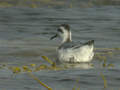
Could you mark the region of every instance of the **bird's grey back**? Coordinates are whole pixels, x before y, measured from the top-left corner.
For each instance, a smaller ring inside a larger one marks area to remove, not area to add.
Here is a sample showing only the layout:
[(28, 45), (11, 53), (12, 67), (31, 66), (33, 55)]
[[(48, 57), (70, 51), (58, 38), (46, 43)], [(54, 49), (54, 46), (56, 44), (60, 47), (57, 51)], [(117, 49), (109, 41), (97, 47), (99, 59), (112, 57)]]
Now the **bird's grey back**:
[(61, 49), (75, 48), (73, 49), (81, 47), (83, 44), (80, 42), (74, 42), (70, 41), (72, 42), (66, 42), (59, 46), (59, 49), (63, 48)]

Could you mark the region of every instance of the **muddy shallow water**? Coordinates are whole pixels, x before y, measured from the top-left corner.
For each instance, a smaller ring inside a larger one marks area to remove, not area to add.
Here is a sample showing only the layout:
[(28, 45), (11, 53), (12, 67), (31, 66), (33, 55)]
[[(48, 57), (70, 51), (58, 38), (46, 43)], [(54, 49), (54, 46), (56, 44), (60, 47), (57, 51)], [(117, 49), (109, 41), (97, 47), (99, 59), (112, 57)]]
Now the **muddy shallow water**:
[[(100, 90), (104, 89), (104, 82), (101, 77), (101, 72), (107, 80), (108, 88), (104, 90), (120, 90), (120, 75), (119, 77), (120, 71), (120, 50), (116, 49), (120, 47), (120, 10), (120, 6), (103, 6), (99, 7), (83, 8), (78, 7), (70, 8), (50, 8), (46, 7), (42, 8), (0, 8), (0, 65), (6, 64), (8, 66), (19, 66), (28, 65), (34, 63), (38, 65), (43, 64), (49, 64), (41, 58), (42, 54), (48, 57), (54, 61), (56, 59), (55, 55), (55, 51), (60, 42), (57, 40), (48, 40), (56, 31), (57, 27), (61, 24), (66, 23), (70, 25), (72, 32), (73, 40), (78, 41), (85, 42), (94, 38), (95, 42), (95, 47), (98, 48), (95, 52), (96, 54), (99, 53), (103, 56), (107, 57), (106, 64), (112, 64), (115, 66), (111, 68), (106, 68), (102, 67), (103, 61), (98, 60), (98, 58), (94, 58), (92, 63), (95, 66), (91, 68), (87, 65), (83, 65), (83, 68), (79, 67), (70, 69), (57, 71), (51, 70), (43, 70), (32, 73), (36, 76), (42, 81), (55, 90), (72, 90), (73, 87), (78, 87), (82, 90)], [(11, 71), (6, 68), (0, 69), (0, 90), (47, 90), (34, 80), (27, 75), (27, 73), (20, 73), (14, 77)], [(102, 48), (107, 48), (105, 50)]]

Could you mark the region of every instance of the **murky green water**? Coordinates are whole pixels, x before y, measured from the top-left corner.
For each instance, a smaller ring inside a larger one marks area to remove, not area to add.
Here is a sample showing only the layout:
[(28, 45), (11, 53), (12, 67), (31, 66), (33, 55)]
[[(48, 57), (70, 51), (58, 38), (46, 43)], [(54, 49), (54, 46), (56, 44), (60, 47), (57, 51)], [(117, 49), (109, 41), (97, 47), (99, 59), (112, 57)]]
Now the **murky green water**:
[[(65, 23), (70, 24), (72, 31), (73, 40), (78, 41), (85, 42), (89, 40), (94, 39), (96, 48), (101, 48), (101, 53), (105, 53), (109, 51), (112, 52), (112, 56), (104, 54), (102, 55), (107, 57), (107, 64), (112, 64), (115, 66), (112, 68), (101, 68), (102, 62), (95, 58), (92, 63), (94, 64), (94, 68), (86, 68), (88, 69), (78, 68), (70, 69), (58, 71), (53, 71), (45, 70), (34, 73), (38, 78), (49, 86), (53, 88), (53, 90), (72, 90), (73, 87), (80, 87), (80, 90), (103, 90), (104, 84), (102, 79), (99, 73), (103, 73), (105, 76), (108, 84), (108, 88), (104, 90), (120, 90), (120, 75), (119, 77), (120, 71), (120, 50), (102, 50), (102, 48), (120, 48), (120, 6), (101, 6), (100, 7), (82, 8), (78, 7), (70, 8), (46, 8), (48, 7), (40, 8), (0, 8), (0, 64), (6, 64), (9, 66), (17, 66), (28, 65), (34, 63), (38, 65), (43, 64), (49, 64), (40, 58), (43, 55), (47, 56), (53, 60), (55, 60), (55, 50), (59, 43), (58, 40), (49, 41), (49, 39), (56, 31), (58, 25)], [(11, 76), (14, 74), (8, 70), (4, 69), (0, 69), (0, 90), (47, 90), (38, 83), (31, 78), (25, 73), (19, 74), (15, 77)], [(99, 50), (95, 52), (98, 53)], [(86, 67), (85, 65), (82, 66)]]

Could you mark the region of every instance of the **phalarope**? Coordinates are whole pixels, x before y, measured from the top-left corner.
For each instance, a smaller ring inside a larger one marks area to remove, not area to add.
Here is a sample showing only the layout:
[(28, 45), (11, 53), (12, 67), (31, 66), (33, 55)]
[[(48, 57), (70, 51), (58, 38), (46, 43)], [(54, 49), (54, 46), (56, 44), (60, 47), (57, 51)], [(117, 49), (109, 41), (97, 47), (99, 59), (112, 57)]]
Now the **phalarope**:
[(57, 59), (58, 58), (57, 60), (60, 62), (67, 62), (71, 63), (70, 62), (74, 63), (89, 62), (93, 59), (94, 53), (93, 48), (94, 50), (94, 40), (91, 40), (85, 43), (76, 43), (72, 42), (71, 33), (69, 25), (65, 24), (64, 24), (60, 25), (60, 26), (57, 31), (57, 34), (50, 38), (53, 39), (57, 37), (60, 37), (62, 40), (60, 45), (57, 50), (57, 57), (58, 55)]

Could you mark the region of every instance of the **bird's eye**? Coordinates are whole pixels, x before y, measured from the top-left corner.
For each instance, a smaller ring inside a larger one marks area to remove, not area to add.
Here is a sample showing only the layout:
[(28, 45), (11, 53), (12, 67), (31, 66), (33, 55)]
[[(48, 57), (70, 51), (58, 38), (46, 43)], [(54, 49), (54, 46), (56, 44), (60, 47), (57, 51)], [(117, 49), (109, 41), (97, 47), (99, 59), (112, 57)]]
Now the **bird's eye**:
[(59, 32), (63, 33), (62, 29), (58, 29), (58, 33)]

